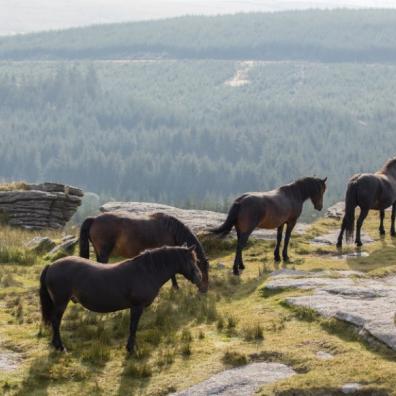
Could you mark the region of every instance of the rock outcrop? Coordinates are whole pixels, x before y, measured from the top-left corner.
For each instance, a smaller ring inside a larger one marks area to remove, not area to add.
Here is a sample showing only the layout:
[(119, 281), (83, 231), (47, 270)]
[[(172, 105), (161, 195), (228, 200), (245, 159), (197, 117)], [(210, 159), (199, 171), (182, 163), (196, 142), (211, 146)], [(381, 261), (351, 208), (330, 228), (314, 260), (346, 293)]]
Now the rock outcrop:
[(45, 183), (41, 184), (23, 184), (23, 188), (14, 190), (0, 191), (0, 213), (3, 221), (10, 225), (33, 229), (46, 229), (50, 228), (55, 229), (64, 227), (66, 223), (73, 215), (81, 204), (81, 200), (83, 196), (83, 191), (77, 188), (61, 184), (53, 183)]
[(295, 372), (289, 367), (283, 364), (262, 362), (258, 363), (253, 363), (242, 367), (226, 370), (215, 375), (207, 380), (192, 387), (186, 390), (172, 394), (175, 396), (204, 396), (208, 395), (219, 396), (249, 396), (254, 394), (261, 386), (274, 383), (281, 380), (295, 375)]
[(342, 200), (341, 202), (337, 202), (337, 203), (329, 207), (326, 211), (324, 216), (328, 218), (340, 219), (344, 216), (345, 210), (345, 204)]
[(288, 305), (309, 308), (327, 318), (332, 317), (349, 323), (357, 327), (362, 335), (369, 335), (396, 351), (396, 328), (395, 324), (396, 302), (396, 277), (392, 276), (384, 279), (375, 279), (363, 278), (364, 274), (354, 271), (338, 271), (331, 274), (327, 271), (316, 272), (306, 272), (300, 271), (295, 273), (287, 272), (278, 272), (273, 274), (265, 286), (266, 290), (288, 290), (294, 288), (300, 289), (313, 290), (309, 295), (286, 298)]
[[(182, 209), (163, 204), (139, 202), (110, 202), (103, 205), (100, 209), (102, 212), (117, 211), (127, 212), (138, 216), (142, 216), (156, 212), (164, 212), (177, 218), (188, 226), (197, 234), (201, 234), (207, 232), (209, 228), (213, 228), (218, 226), (223, 223), (227, 215), (223, 213), (204, 210), (198, 210)], [(276, 230), (270, 230), (258, 229), (253, 232), (253, 237), (265, 240), (271, 240), (276, 238)], [(298, 234), (303, 234), (309, 226), (308, 224), (298, 223), (295, 228), (294, 232)], [(231, 235), (235, 236), (234, 230)]]

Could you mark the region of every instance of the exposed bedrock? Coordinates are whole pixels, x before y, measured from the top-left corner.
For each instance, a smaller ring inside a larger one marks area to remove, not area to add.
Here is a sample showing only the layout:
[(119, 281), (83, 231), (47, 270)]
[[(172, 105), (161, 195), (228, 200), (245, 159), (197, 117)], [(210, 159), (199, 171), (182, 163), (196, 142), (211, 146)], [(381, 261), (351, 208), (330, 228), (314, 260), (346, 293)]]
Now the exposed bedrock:
[[(182, 209), (163, 204), (139, 202), (110, 202), (103, 205), (100, 209), (102, 212), (117, 211), (127, 212), (138, 216), (156, 212), (163, 212), (177, 218), (187, 225), (197, 234), (207, 232), (209, 228), (213, 228), (218, 226), (223, 223), (227, 215), (223, 213), (211, 211), (203, 210)], [(252, 234), (254, 238), (268, 240), (275, 239), (276, 235), (276, 230), (271, 230), (257, 229)], [(298, 234), (303, 234), (309, 226), (309, 225), (302, 223), (298, 223), (295, 228), (294, 232)], [(236, 236), (234, 230), (231, 235)]]
[(56, 183), (44, 183), (42, 184), (23, 184), (23, 188), (15, 190), (0, 191), (0, 212), (2, 221), (10, 225), (33, 229), (62, 228), (70, 219), (81, 204), (81, 200), (83, 196), (83, 191), (75, 187)]
[(286, 302), (290, 305), (312, 309), (322, 316), (335, 318), (351, 324), (358, 328), (363, 335), (369, 335), (396, 351), (396, 327), (395, 323), (396, 303), (396, 276), (375, 279), (365, 278), (363, 274), (355, 271), (338, 271), (331, 273), (327, 271), (316, 272), (305, 272), (301, 271), (294, 273), (279, 271), (270, 277), (265, 287), (268, 290), (302, 289), (311, 290), (309, 295), (286, 298)]

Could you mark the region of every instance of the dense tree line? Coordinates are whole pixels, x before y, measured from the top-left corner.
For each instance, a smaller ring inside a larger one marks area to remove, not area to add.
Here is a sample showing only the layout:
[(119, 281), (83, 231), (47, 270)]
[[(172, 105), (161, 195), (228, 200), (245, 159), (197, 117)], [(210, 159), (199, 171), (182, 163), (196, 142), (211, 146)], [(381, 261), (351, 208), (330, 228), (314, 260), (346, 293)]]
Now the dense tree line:
[(394, 94), (396, 87), (396, 67), (389, 65), (327, 64), (298, 63), (258, 63), (247, 73), (251, 83), (235, 89), (223, 83), (231, 78), (240, 64), (229, 61), (161, 61), (156, 62), (28, 63), (4, 63), (0, 65), (0, 178), (5, 181), (14, 180), (40, 181), (49, 180), (70, 183), (100, 194), (104, 198), (160, 201), (185, 206), (207, 207), (221, 209), (240, 192), (272, 189), (302, 176), (315, 174), (329, 177), (328, 203), (343, 198), (347, 178), (361, 170), (375, 171), (386, 159), (395, 155), (396, 101)]
[(313, 10), (275, 13), (242, 14), (211, 17), (196, 16), (182, 17), (157, 21), (102, 25), (91, 27), (0, 38), (0, 59), (105, 59), (146, 57), (225, 59), (264, 59), (319, 60), (329, 62), (396, 62), (396, 10), (339, 10), (325, 11)]

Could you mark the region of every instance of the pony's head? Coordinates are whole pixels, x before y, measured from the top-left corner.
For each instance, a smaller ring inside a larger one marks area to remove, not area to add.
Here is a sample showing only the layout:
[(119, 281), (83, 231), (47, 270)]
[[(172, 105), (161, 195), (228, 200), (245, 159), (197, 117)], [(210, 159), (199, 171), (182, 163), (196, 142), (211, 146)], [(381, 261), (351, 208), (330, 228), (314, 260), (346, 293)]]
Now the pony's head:
[(195, 246), (191, 246), (189, 247), (184, 247), (181, 249), (184, 256), (183, 261), (184, 264), (182, 268), (181, 272), (185, 277), (187, 279), (198, 287), (201, 292), (207, 292), (207, 285), (205, 286), (202, 280), (202, 274), (197, 264), (197, 256), (195, 250)]
[(396, 177), (396, 157), (387, 161), (381, 170), (381, 172), (389, 175), (389, 174), (393, 176), (394, 177)]
[(321, 211), (323, 208), (323, 198), (327, 187), (326, 185), (327, 177), (323, 179), (312, 177), (314, 178), (309, 178), (311, 182), (309, 198), (310, 198), (313, 205), (316, 210)]

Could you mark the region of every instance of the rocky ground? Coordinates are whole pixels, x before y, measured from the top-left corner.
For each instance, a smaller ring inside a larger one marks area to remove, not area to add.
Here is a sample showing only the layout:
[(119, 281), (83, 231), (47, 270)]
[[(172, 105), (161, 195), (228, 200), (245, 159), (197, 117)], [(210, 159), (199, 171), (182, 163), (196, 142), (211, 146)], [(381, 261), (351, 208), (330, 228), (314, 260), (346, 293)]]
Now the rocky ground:
[[(210, 228), (214, 228), (223, 223), (226, 218), (226, 214), (218, 212), (202, 210), (182, 209), (163, 204), (140, 202), (110, 202), (103, 205), (100, 209), (102, 212), (117, 211), (127, 212), (138, 216), (142, 216), (156, 212), (163, 212), (173, 216), (182, 221), (192, 229), (195, 233), (199, 234), (206, 233)], [(264, 240), (271, 240), (276, 238), (276, 230), (271, 230), (257, 229), (252, 234), (254, 238)], [(298, 223), (295, 228), (294, 232), (297, 234), (303, 234), (310, 225), (303, 223)], [(232, 231), (231, 236), (236, 237), (235, 231)]]
[(364, 336), (371, 336), (396, 351), (396, 277), (392, 276), (378, 279), (365, 278), (364, 273), (356, 271), (321, 271), (315, 272), (293, 271), (280, 271), (272, 275), (266, 284), (265, 288), (272, 291), (289, 289), (300, 289), (312, 291), (308, 295), (285, 298), (285, 302), (292, 306), (308, 308), (327, 318), (331, 317), (351, 324)]
[(230, 369), (219, 373), (209, 379), (186, 390), (172, 394), (175, 396), (205, 396), (209, 395), (218, 396), (249, 396), (254, 394), (257, 389), (266, 384), (270, 384), (289, 377), (296, 374), (290, 367), (282, 364), (260, 362), (262, 363), (254, 363), (241, 367)]

